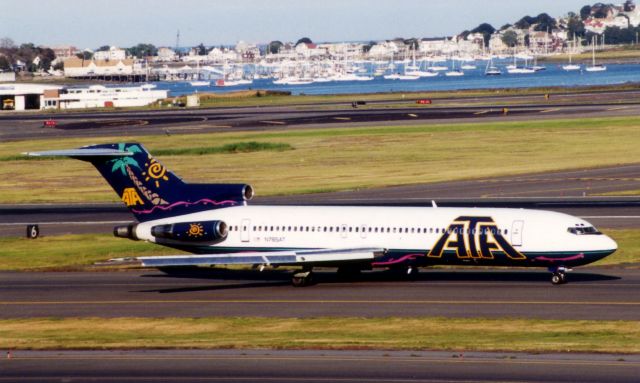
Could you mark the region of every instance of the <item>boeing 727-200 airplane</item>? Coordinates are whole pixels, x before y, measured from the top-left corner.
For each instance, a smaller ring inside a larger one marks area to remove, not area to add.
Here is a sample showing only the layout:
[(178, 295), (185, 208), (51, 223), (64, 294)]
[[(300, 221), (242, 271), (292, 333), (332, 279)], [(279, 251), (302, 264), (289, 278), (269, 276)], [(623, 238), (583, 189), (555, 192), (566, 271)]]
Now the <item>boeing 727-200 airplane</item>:
[(332, 266), (344, 271), (377, 268), (401, 268), (412, 274), (419, 267), (435, 265), (463, 265), (545, 267), (552, 272), (551, 283), (560, 284), (566, 282), (565, 273), (572, 267), (588, 264), (612, 254), (618, 248), (615, 242), (582, 219), (557, 212), (519, 209), (419, 207), (251, 206), (247, 204), (253, 195), (253, 189), (247, 184), (191, 184), (184, 182), (155, 159), (138, 142), (87, 146), (79, 149), (26, 153), (35, 156), (66, 156), (92, 163), (109, 183), (139, 222), (114, 228), (114, 236), (138, 240), (143, 240), (186, 251), (193, 255), (158, 256), (137, 258), (145, 267), (156, 267), (165, 270), (177, 267), (247, 264), (262, 268), (269, 266), (293, 266), (300, 267), (291, 280), (296, 287), (311, 284), (313, 266)]

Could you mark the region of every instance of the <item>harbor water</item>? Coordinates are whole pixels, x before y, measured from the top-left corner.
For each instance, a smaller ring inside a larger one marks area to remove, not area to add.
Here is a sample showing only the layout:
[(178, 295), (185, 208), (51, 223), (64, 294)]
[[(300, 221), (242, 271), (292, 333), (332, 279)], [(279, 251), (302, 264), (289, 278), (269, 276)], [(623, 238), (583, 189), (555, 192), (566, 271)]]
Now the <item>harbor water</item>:
[(441, 71), (437, 77), (423, 77), (416, 80), (393, 80), (385, 79), (381, 76), (369, 81), (340, 81), (316, 83), (301, 85), (282, 85), (274, 84), (272, 79), (255, 79), (252, 84), (223, 87), (215, 86), (215, 80), (211, 80), (211, 85), (194, 87), (188, 82), (159, 82), (153, 83), (160, 89), (166, 89), (172, 97), (199, 92), (213, 92), (220, 93), (251, 89), (289, 91), (293, 94), (323, 95), (334, 94), (353, 94), (399, 92), (408, 92), (477, 89), (527, 88), (534, 87), (548, 87), (557, 86), (568, 87), (621, 84), (633, 82), (640, 82), (640, 64), (607, 64), (607, 70), (603, 72), (587, 72), (584, 65), (580, 71), (564, 71), (561, 63), (547, 64), (545, 70), (529, 74), (509, 74), (505, 68), (510, 62), (497, 63), (503, 75), (491, 76), (484, 75), (486, 62), (476, 62), (477, 69), (463, 71), (465, 76), (453, 77), (448, 77)]

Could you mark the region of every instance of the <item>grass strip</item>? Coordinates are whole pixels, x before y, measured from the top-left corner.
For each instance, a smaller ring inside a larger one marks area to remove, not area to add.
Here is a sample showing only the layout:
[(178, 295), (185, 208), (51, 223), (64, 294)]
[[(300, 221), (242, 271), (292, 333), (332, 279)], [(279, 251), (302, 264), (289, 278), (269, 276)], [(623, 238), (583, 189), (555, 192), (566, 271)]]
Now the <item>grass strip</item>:
[(25, 238), (6, 237), (0, 239), (0, 270), (20, 271), (35, 270), (62, 270), (79, 269), (91, 265), (96, 262), (119, 257), (130, 257), (150, 255), (163, 255), (181, 253), (175, 250), (140, 241), (132, 241), (114, 237), (107, 234), (85, 234), (78, 235), (44, 236), (34, 240)]
[(478, 351), (572, 352), (632, 353), (640, 352), (640, 321), (610, 321), (461, 318), (357, 318), (351, 317), (343, 318), (327, 317), (311, 318), (209, 317), (205, 318), (111, 318), (78, 318), (8, 319), (0, 320), (0, 349), (77, 349), (206, 348), (333, 349), (384, 349)]
[[(259, 195), (281, 195), (325, 191), (330, 191), (480, 178), (640, 162), (638, 122), (636, 117), (617, 118), (569, 119), (562, 120), (401, 126), (331, 128), (308, 130), (270, 130), (263, 132), (244, 132), (164, 136), (119, 137), (118, 141), (140, 141), (153, 153), (164, 150), (186, 150), (190, 148), (217, 147), (240, 142), (287, 144), (296, 149), (276, 152), (265, 150), (245, 153), (187, 154), (172, 156), (157, 156), (162, 163), (189, 182), (213, 183), (251, 183)], [(39, 202), (88, 202), (115, 201), (119, 199), (90, 165), (82, 162), (62, 159), (45, 162), (11, 161), (0, 166), (0, 200), (4, 203)], [(47, 149), (71, 148), (97, 142), (113, 142), (113, 137), (11, 142), (0, 145), (0, 156)]]
[(274, 143), (250, 141), (246, 142), (231, 143), (216, 147), (199, 147), (187, 148), (165, 149), (155, 150), (152, 154), (157, 156), (170, 155), (194, 155), (198, 156), (203, 155), (229, 153), (248, 153), (262, 151), (278, 151), (293, 150), (292, 146), (286, 143)]
[[(140, 241), (132, 241), (114, 237), (107, 234), (94, 234), (90, 235), (78, 235), (44, 236), (34, 240), (30, 239), (10, 237), (0, 238), (0, 270), (22, 271), (31, 270), (58, 270), (81, 269), (91, 265), (96, 262), (112, 258), (156, 255), (179, 254), (179, 251)], [(618, 251), (612, 255), (593, 265), (615, 265), (640, 263), (640, 230), (604, 230), (606, 234), (611, 236), (619, 245)]]

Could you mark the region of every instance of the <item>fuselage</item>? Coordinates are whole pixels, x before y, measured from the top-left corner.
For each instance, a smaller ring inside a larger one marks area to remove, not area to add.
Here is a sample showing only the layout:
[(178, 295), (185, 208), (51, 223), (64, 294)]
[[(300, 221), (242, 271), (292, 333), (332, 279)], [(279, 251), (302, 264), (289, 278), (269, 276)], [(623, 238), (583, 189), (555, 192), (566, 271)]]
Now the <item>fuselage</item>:
[[(591, 263), (613, 253), (617, 248), (616, 243), (584, 220), (562, 213), (524, 209), (468, 208), (301, 206), (234, 206), (139, 223), (135, 230), (136, 238), (196, 253), (224, 253), (302, 249), (382, 248), (386, 251), (371, 263), (371, 267), (390, 267), (407, 265), (424, 266), (439, 264), (553, 267), (571, 267)], [(150, 232), (153, 226), (179, 222), (196, 224), (204, 221), (223, 221), (229, 229), (225, 238), (219, 241), (205, 242), (179, 241), (156, 237)]]

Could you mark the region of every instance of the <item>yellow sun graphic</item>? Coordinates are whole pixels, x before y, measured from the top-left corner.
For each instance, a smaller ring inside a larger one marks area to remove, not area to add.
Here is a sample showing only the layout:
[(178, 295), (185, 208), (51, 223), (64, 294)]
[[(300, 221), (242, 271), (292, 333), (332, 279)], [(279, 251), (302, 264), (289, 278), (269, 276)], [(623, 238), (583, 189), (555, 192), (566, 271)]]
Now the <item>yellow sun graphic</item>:
[(166, 175), (166, 168), (161, 164), (157, 162), (154, 158), (150, 158), (149, 163), (145, 163), (146, 168), (147, 166), (147, 171), (142, 173), (145, 177), (145, 181), (149, 181), (150, 179), (154, 179), (156, 187), (159, 188), (160, 186), (160, 180), (168, 181), (170, 179)]
[(204, 233), (204, 229), (202, 225), (199, 223), (191, 223), (187, 234), (191, 237), (202, 237)]

